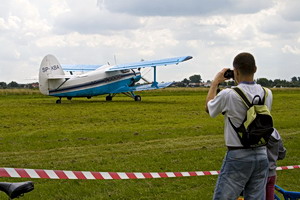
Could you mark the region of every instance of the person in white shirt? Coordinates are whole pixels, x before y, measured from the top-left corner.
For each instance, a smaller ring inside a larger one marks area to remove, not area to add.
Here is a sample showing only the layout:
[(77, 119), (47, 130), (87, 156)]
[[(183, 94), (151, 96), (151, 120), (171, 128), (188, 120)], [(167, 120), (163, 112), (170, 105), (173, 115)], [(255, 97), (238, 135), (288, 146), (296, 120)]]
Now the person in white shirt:
[[(229, 88), (222, 90), (217, 94), (218, 85), (228, 79), (223, 76), (228, 69), (229, 68), (225, 68), (217, 73), (210, 87), (206, 100), (206, 110), (211, 117), (215, 117), (219, 114), (224, 114), (224, 124), (225, 122), (224, 132), (225, 144), (228, 150), (225, 156), (215, 189), (213, 199), (217, 200), (221, 199), (232, 200), (238, 198), (242, 191), (244, 191), (244, 198), (246, 199), (265, 200), (265, 189), (268, 171), (268, 161), (266, 147), (246, 148), (243, 146), (236, 132), (228, 120), (229, 117), (235, 127), (239, 127), (242, 123), (246, 116), (247, 108), (242, 100), (234, 90)], [(254, 82), (254, 74), (257, 68), (256, 66), (254, 57), (249, 53), (239, 53), (234, 59), (233, 63), (234, 79), (238, 86), (246, 95), (251, 102), (255, 95), (259, 95), (262, 100), (265, 94), (265, 103), (270, 111), (272, 104), (272, 92), (267, 88), (267, 96), (262, 87)]]

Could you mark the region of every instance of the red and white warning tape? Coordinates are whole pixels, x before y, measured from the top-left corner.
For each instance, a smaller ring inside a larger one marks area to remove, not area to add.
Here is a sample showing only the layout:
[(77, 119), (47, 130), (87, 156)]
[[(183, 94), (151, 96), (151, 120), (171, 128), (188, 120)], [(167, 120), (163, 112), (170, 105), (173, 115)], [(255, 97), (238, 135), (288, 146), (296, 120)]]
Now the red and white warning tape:
[[(218, 175), (220, 171), (206, 171), (184, 172), (154, 172), (144, 173), (136, 172), (132, 173), (124, 172), (100, 172), (78, 171), (51, 170), (29, 169), (7, 168), (0, 168), (0, 177), (24, 178), (32, 178), (55, 179), (112, 179), (138, 179), (161, 178), (182, 177), (199, 176), (214, 175)], [(292, 166), (285, 166), (277, 167), (276, 170), (282, 170), (295, 169), (300, 168), (300, 165), (296, 165)]]

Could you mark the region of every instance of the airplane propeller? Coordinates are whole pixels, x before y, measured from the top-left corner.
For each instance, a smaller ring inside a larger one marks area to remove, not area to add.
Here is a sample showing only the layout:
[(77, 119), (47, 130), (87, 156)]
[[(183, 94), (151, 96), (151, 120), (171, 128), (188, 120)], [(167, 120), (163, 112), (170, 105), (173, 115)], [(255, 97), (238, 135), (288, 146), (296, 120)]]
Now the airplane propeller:
[(146, 79), (143, 77), (140, 78), (148, 84), (152, 83), (150, 82)]

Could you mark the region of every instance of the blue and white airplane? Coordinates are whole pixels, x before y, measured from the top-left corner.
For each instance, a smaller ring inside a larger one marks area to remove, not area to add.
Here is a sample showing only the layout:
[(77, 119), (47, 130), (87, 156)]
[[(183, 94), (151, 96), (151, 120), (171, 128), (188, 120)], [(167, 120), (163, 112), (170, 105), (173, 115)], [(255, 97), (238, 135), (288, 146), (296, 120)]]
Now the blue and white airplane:
[[(180, 57), (149, 61), (144, 61), (133, 63), (117, 65), (112, 66), (108, 64), (109, 65), (61, 65), (53, 55), (46, 55), (41, 63), (39, 73), (39, 89), (42, 94), (46, 95), (60, 97), (55, 103), (61, 103), (61, 98), (66, 97), (69, 101), (74, 97), (87, 97), (88, 99), (94, 96), (108, 94), (106, 97), (106, 101), (111, 101), (114, 96), (119, 93), (122, 93), (132, 98), (136, 101), (141, 101), (141, 96), (133, 94), (136, 91), (150, 90), (164, 88), (170, 86), (173, 82), (163, 83), (158, 83), (156, 79), (156, 66), (164, 66), (172, 64), (178, 64), (193, 58), (189, 56)], [(141, 75), (140, 68), (152, 67), (154, 70), (154, 82), (144, 85), (135, 85), (140, 79), (144, 79)], [(79, 75), (73, 74), (73, 71), (85, 71), (85, 73)], [(70, 74), (65, 74), (64, 70), (70, 72)]]

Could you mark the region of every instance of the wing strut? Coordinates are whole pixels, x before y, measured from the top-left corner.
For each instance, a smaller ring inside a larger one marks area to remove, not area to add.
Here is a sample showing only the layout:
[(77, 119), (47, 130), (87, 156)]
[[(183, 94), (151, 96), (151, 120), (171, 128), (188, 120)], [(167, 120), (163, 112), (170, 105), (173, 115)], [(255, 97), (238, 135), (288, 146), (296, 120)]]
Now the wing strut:
[(158, 83), (156, 79), (156, 66), (153, 66), (154, 70), (154, 80), (151, 86), (153, 87), (157, 87)]

